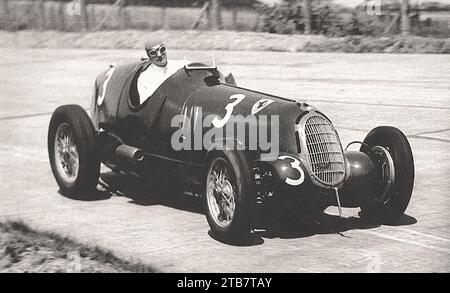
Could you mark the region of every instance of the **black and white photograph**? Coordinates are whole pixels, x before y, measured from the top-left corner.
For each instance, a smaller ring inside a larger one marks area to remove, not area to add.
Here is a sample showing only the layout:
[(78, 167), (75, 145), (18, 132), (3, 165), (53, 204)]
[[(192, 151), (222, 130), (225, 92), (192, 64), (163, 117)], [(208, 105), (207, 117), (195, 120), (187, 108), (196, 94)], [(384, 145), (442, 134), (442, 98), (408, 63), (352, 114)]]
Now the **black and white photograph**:
[(450, 273), (450, 17), (450, 0), (0, 0), (0, 273), (179, 273), (167, 285), (172, 288), (273, 288), (279, 286), (278, 273)]

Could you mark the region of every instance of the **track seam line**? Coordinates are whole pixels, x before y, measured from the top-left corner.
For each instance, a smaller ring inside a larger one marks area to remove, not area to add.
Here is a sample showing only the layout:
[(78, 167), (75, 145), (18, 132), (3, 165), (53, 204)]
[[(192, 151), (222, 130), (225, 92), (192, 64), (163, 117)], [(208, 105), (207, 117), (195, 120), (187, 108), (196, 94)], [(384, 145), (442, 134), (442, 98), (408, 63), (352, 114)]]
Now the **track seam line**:
[[(30, 118), (34, 117), (51, 115), (54, 113), (52, 112), (43, 112), (41, 113), (35, 113), (19, 115), (14, 116), (10, 116), (0, 117), (0, 121), (7, 120), (12, 120), (19, 119)], [(86, 111), (88, 111), (91, 109), (89, 108), (82, 108)]]
[(421, 243), (417, 241), (399, 238), (384, 234), (372, 231), (362, 230), (354, 230), (361, 233), (371, 234), (379, 237), (409, 244), (418, 246), (429, 249), (447, 253), (450, 254), (450, 249), (446, 249), (433, 246)]
[(432, 235), (417, 231), (404, 228), (401, 228), (397, 227), (394, 229), (398, 230), (421, 236), (427, 237), (433, 239), (445, 242), (450, 242), (450, 239), (444, 238), (437, 236)]
[[(413, 134), (406, 135), (406, 137), (410, 138), (419, 139), (430, 140), (445, 143), (450, 143), (450, 140), (438, 138), (436, 138), (420, 135)], [(340, 129), (354, 131), (363, 132), (367, 133), (369, 131), (365, 129), (352, 128), (335, 125), (336, 130), (337, 129)]]
[(450, 110), (450, 107), (427, 106), (425, 105), (410, 105), (392, 104), (370, 103), (361, 102), (341, 101), (336, 101), (320, 99), (310, 99), (306, 98), (304, 99), (298, 99), (296, 100), (302, 101), (306, 101), (309, 103), (314, 102), (321, 103), (338, 104), (359, 105), (372, 106), (383, 107), (387, 107), (408, 108), (417, 108), (423, 109), (444, 110)]

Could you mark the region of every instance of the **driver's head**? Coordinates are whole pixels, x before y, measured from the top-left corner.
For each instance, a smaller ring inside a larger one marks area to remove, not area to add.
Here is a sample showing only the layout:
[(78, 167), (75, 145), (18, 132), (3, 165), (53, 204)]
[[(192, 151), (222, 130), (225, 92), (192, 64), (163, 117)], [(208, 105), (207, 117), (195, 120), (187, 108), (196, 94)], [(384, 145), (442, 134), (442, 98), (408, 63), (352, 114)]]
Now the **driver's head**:
[(163, 43), (147, 43), (145, 47), (146, 52), (152, 63), (156, 65), (161, 67), (165, 67), (167, 64), (167, 56), (166, 49)]

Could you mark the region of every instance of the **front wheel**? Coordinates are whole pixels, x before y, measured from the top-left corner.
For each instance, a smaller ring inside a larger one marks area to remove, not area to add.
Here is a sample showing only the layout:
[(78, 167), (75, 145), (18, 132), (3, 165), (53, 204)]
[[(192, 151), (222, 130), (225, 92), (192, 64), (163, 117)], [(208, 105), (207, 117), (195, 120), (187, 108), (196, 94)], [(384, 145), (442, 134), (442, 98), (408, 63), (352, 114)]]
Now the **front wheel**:
[(206, 217), (212, 231), (216, 235), (227, 238), (235, 236), (242, 236), (250, 232), (251, 221), (254, 210), (255, 199), (251, 169), (244, 153), (239, 151), (214, 151), (209, 157), (207, 161), (206, 188), (206, 193), (204, 197), (204, 202)]
[(56, 109), (53, 114), (50, 122), (48, 134), (48, 147), (49, 155), (52, 171), (62, 193), (66, 195), (81, 197), (87, 192), (94, 190), (98, 182), (100, 163), (95, 154), (95, 130), (90, 119), (84, 110), (80, 106), (74, 105), (64, 105)]
[(360, 214), (361, 218), (371, 219), (380, 222), (389, 223), (393, 223), (399, 219), (404, 213), (409, 203), (412, 194), (414, 182), (414, 162), (411, 147), (405, 135), (398, 129), (393, 127), (381, 126), (370, 131), (364, 140), (365, 145), (361, 146), (361, 151), (366, 153), (371, 158), (375, 165), (376, 169), (376, 185), (371, 197), (361, 195), (360, 200), (361, 212)]

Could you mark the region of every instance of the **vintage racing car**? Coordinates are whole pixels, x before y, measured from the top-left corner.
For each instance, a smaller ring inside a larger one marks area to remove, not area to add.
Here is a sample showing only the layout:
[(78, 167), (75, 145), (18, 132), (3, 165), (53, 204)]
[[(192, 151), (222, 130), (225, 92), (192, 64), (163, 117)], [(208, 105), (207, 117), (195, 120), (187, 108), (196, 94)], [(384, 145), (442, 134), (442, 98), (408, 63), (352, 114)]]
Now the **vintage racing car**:
[[(377, 222), (394, 222), (402, 216), (410, 201), (414, 180), (414, 164), (411, 148), (405, 135), (396, 128), (383, 126), (372, 129), (360, 144), (360, 151), (347, 151), (342, 147), (338, 134), (329, 118), (317, 109), (305, 103), (238, 87), (232, 78), (226, 78), (215, 66), (193, 63), (184, 66), (169, 78), (145, 102), (140, 103), (136, 84), (137, 78), (150, 61), (142, 60), (126, 65), (112, 65), (96, 78), (90, 116), (78, 105), (64, 105), (55, 110), (50, 122), (48, 134), (48, 148), (52, 171), (62, 193), (74, 196), (86, 195), (97, 187), (101, 162), (113, 170), (135, 175), (143, 179), (156, 177), (160, 183), (172, 178), (201, 187), (205, 214), (212, 232), (225, 237), (249, 233), (255, 224), (254, 213), (259, 207), (273, 205), (285, 207), (307, 207), (312, 210), (322, 210), (331, 205), (342, 207), (361, 207), (360, 217)], [(208, 132), (229, 129), (221, 135), (209, 135), (209, 143), (205, 143)], [(226, 128), (230, 124), (235, 123), (239, 115), (243, 124)], [(276, 152), (271, 152), (266, 145), (268, 141)], [(198, 141), (188, 135), (201, 136)], [(212, 117), (207, 124), (204, 117)]]

